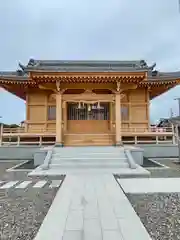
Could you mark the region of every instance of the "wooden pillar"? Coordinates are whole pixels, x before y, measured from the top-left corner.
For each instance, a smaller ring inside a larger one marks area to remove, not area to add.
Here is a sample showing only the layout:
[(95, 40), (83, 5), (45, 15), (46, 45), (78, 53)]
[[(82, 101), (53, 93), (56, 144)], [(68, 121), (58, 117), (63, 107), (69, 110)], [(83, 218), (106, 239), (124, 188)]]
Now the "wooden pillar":
[(120, 92), (117, 92), (115, 95), (115, 115), (116, 115), (115, 119), (116, 123), (115, 121), (116, 131), (116, 145), (118, 146), (122, 145), (121, 129), (121, 96)]
[(56, 92), (56, 144), (54, 145), (62, 147), (63, 146), (62, 139), (62, 95), (59, 91), (57, 94)]
[(113, 113), (113, 104), (114, 103), (110, 102), (110, 130), (112, 134), (113, 130), (113, 120), (114, 122)]
[(63, 127), (65, 133), (67, 130), (67, 102), (64, 102), (63, 105), (63, 118), (64, 126), (63, 124), (64, 128)]

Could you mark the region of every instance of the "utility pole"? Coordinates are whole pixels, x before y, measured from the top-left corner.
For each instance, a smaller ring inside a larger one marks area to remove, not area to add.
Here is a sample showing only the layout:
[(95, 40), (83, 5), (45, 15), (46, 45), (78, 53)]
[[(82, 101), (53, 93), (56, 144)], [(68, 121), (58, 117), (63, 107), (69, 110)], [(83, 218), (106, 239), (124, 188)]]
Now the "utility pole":
[(178, 101), (178, 110), (179, 108), (178, 116), (180, 116), (180, 97), (173, 99)]
[(173, 110), (174, 109), (170, 108), (170, 118), (172, 118), (174, 114), (173, 115)]
[[(180, 163), (180, 127), (178, 124), (177, 129), (177, 135), (178, 149), (179, 157), (178, 155), (179, 159), (179, 165)], [(173, 99), (178, 101), (178, 105), (179, 111), (178, 115), (180, 118), (180, 97)]]

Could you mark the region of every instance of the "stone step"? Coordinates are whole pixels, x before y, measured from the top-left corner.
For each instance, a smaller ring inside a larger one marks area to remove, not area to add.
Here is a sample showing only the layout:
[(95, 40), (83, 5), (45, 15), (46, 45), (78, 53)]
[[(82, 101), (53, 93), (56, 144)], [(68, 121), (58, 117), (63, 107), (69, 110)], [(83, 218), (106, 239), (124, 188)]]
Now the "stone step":
[(110, 153), (108, 154), (117, 153), (123, 153), (124, 151), (124, 149), (119, 147), (65, 147), (63, 148), (55, 148), (53, 149), (53, 153), (77, 153), (75, 154), (80, 153), (88, 153), (86, 152), (93, 153)]
[(97, 154), (91, 155), (90, 154), (84, 155), (86, 154), (82, 155), (74, 154), (76, 155), (71, 155), (67, 156), (69, 155), (52, 154), (52, 160), (53, 158), (60, 159), (65, 159), (70, 160), (68, 159), (72, 160), (71, 159), (77, 160), (75, 159), (84, 159), (82, 160), (89, 159), (100, 159), (104, 160), (106, 159), (110, 160), (112, 159), (116, 159), (118, 160), (122, 158), (122, 159), (125, 158), (126, 160), (126, 156), (124, 154), (120, 155), (110, 155), (100, 154), (102, 155)]
[(88, 162), (88, 163), (83, 162), (79, 163), (78, 162), (73, 164), (66, 162), (68, 163), (56, 164), (52, 163), (50, 164), (50, 168), (54, 168), (54, 169), (58, 168), (75, 169), (80, 169), (84, 168), (85, 169), (94, 168), (98, 169), (99, 168), (103, 169), (104, 168), (129, 168), (129, 164), (127, 162), (125, 163), (113, 163), (109, 162), (103, 163)]
[(63, 158), (53, 158), (51, 159), (51, 163), (71, 163), (73, 164), (86, 162), (85, 163), (91, 162), (89, 163), (95, 163), (97, 162), (102, 164), (106, 164), (107, 162), (114, 163), (122, 163), (127, 162), (127, 159), (125, 158), (109, 158), (111, 159), (105, 158), (107, 159), (101, 158), (80, 158), (74, 157), (76, 158), (71, 158), (67, 159)]
[(110, 158), (113, 157), (120, 157), (125, 156), (125, 153), (123, 152), (112, 152), (114, 153), (106, 152), (75, 152), (77, 153), (71, 152), (56, 152), (54, 153), (53, 151), (52, 156), (59, 157), (73, 157), (75, 155), (77, 157), (87, 157), (91, 156), (92, 158), (98, 156), (96, 157), (101, 157), (101, 156)]

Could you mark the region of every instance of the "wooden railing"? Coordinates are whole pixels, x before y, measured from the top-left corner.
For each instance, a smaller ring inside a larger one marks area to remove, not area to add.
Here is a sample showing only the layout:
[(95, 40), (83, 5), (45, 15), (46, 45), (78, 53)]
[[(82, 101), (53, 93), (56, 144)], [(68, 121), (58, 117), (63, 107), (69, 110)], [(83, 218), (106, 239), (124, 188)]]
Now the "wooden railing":
[[(43, 129), (38, 129), (34, 130), (34, 132), (29, 133), (25, 131), (26, 129), (22, 127), (18, 127), (20, 128), (1, 128), (0, 135), (0, 145), (21, 145), (25, 144), (36, 145), (50, 145), (55, 143), (56, 132), (55, 129), (51, 129), (53, 130), (47, 132)], [(151, 127), (149, 128), (123, 128), (121, 129), (122, 141), (124, 144), (146, 144), (150, 143), (154, 144), (167, 143), (176, 143), (174, 133), (172, 128), (157, 128)], [(114, 143), (115, 140), (115, 134), (116, 133), (112, 132), (107, 133), (110, 135), (113, 140)], [(84, 135), (99, 135), (101, 134), (95, 133), (84, 133)], [(72, 135), (72, 133), (64, 133), (64, 136), (68, 135)], [(80, 132), (79, 134), (73, 133), (73, 135), (80, 135)]]
[[(173, 131), (174, 130), (170, 127), (156, 128), (152, 127), (148, 128), (141, 128), (143, 127), (135, 128), (131, 127), (129, 128), (122, 128), (121, 131), (123, 133), (156, 133), (154, 132), (161, 133), (165, 133), (167, 132), (172, 133)], [(10, 134), (17, 133), (26, 133), (25, 128), (21, 127), (17, 128), (3, 128), (1, 132), (2, 133)], [(49, 133), (47, 132), (55, 133), (55, 129), (51, 129), (51, 131), (43, 129), (35, 129), (37, 130), (32, 130), (31, 133)]]
[(5, 133), (24, 133), (25, 132), (25, 128), (21, 127), (17, 128), (3, 128), (2, 132)]
[(151, 133), (155, 132), (162, 133), (169, 132), (173, 132), (173, 128), (171, 127), (155, 128), (156, 127), (142, 128), (143, 127), (135, 128), (131, 127), (129, 128), (122, 128), (122, 134), (123, 132), (130, 133), (148, 133), (146, 132)]

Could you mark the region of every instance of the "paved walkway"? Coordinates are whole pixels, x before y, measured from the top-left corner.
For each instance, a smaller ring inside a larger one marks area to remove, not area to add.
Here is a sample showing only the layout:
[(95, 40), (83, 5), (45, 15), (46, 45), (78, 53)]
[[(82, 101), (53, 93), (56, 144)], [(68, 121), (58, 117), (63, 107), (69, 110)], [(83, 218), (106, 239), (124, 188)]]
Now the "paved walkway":
[(43, 223), (35, 239), (36, 240), (59, 240), (132, 240), (136, 239), (141, 240), (151, 240), (145, 228), (118, 184), (115, 180), (112, 174), (104, 175), (93, 175), (67, 175), (62, 186), (59, 190)]
[(9, 182), (4, 181), (0, 181), (0, 190), (3, 189), (8, 189), (12, 188), (19, 189), (24, 189), (28, 187), (37, 188), (42, 188), (48, 185), (49, 188), (58, 188), (62, 182), (62, 180), (53, 180), (50, 182), (44, 180), (40, 180), (35, 182), (29, 180), (27, 181), (7, 181)]
[(132, 193), (136, 194), (141, 193), (139, 194), (154, 193), (165, 193), (180, 192), (180, 178), (138, 178), (136, 179), (118, 179), (118, 181), (121, 186), (126, 193)]

